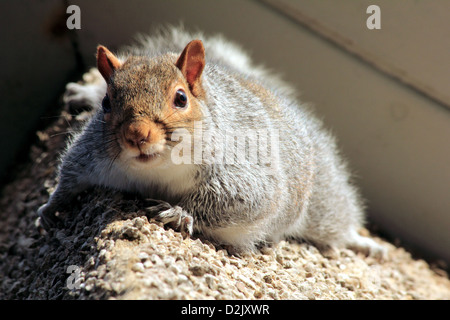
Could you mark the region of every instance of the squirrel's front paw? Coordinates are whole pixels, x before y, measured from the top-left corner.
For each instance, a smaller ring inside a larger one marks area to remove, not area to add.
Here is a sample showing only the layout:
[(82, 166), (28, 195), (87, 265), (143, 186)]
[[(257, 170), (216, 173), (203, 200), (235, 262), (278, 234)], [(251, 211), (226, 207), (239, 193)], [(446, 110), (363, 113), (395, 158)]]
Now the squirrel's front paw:
[(37, 227), (41, 227), (47, 231), (51, 229), (51, 228), (55, 226), (57, 218), (49, 209), (50, 209), (48, 203), (43, 205), (37, 210), (38, 218), (36, 222)]
[(63, 99), (66, 109), (72, 112), (79, 112), (86, 109), (90, 110), (99, 106), (106, 90), (106, 88), (102, 77), (97, 69), (92, 69), (83, 76), (83, 84), (75, 83), (68, 83), (66, 86), (66, 90), (63, 96)]
[(163, 201), (157, 200), (150, 200), (156, 203), (156, 205), (145, 208), (146, 212), (150, 214), (151, 218), (153, 218), (158, 221), (162, 222), (164, 225), (169, 224), (175, 229), (181, 232), (183, 236), (192, 236), (193, 232), (193, 217), (179, 206), (172, 206), (168, 203)]

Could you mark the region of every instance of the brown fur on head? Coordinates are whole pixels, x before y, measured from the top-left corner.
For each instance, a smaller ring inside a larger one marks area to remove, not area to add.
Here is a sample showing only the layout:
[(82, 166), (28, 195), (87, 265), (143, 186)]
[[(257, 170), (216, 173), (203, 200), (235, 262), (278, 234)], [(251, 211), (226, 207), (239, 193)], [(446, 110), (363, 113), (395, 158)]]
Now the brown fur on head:
[[(205, 55), (202, 42), (197, 39), (188, 44), (179, 57), (173, 54), (167, 54), (154, 58), (130, 56), (126, 61), (122, 62), (103, 46), (98, 46), (97, 57), (97, 67), (107, 83), (107, 94), (103, 103), (107, 103), (110, 108), (105, 114), (104, 119), (109, 130), (116, 133), (119, 144), (122, 149), (134, 150), (142, 155), (150, 152), (151, 146), (157, 143), (170, 143), (170, 135), (176, 128), (183, 128), (193, 132), (194, 122), (202, 118), (199, 100), (203, 98), (203, 91), (201, 83), (201, 76), (205, 63)], [(175, 102), (178, 89), (186, 94), (188, 100), (186, 107), (180, 108)]]

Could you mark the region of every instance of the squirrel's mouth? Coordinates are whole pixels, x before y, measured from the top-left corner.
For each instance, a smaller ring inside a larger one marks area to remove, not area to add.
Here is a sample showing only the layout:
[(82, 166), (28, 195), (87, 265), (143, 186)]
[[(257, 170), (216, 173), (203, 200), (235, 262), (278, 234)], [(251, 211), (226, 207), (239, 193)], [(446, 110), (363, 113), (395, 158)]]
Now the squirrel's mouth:
[(141, 153), (139, 156), (135, 157), (139, 162), (143, 162), (143, 163), (151, 161), (158, 157), (158, 153), (148, 154)]

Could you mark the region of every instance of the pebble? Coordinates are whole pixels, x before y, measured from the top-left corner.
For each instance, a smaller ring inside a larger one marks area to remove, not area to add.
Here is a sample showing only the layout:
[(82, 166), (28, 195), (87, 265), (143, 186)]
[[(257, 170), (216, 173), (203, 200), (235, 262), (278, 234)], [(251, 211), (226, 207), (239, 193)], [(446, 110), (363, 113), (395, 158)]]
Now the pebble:
[(252, 289), (256, 289), (256, 286), (254, 282), (248, 278), (242, 275), (241, 274), (238, 278), (238, 280), (242, 281), (245, 285)]
[(177, 278), (179, 284), (190, 283), (189, 278), (186, 276), (182, 274), (179, 274)]
[(137, 227), (135, 228), (140, 229), (147, 223), (147, 219), (143, 217), (138, 217), (134, 219), (133, 218), (133, 223), (134, 227)]
[(181, 273), (182, 269), (181, 266), (180, 266), (176, 264), (173, 264), (169, 266), (169, 270), (175, 273), (176, 274), (177, 274)]
[(171, 256), (166, 256), (165, 258), (164, 256), (163, 262), (166, 267), (168, 267), (174, 264), (175, 262), (175, 257)]
[(248, 294), (246, 287), (242, 282), (238, 281), (236, 284), (236, 288), (242, 293), (247, 296)]
[(136, 263), (132, 266), (132, 270), (136, 272), (144, 272), (145, 270), (145, 269), (144, 265), (140, 262), (137, 263)]
[(217, 286), (216, 285), (215, 281), (215, 277), (209, 274), (208, 273), (205, 277), (205, 280), (207, 284), (210, 289), (215, 290)]
[(122, 284), (118, 282), (111, 282), (111, 288), (114, 292), (119, 293), (121, 292), (122, 288)]
[(159, 256), (160, 255), (154, 254), (153, 254), (150, 256), (150, 260), (154, 265), (159, 266), (164, 266), (164, 264), (162, 260)]
[(139, 251), (138, 258), (139, 259), (142, 261), (147, 261), (145, 260), (149, 259), (149, 254), (147, 252), (141, 251), (140, 253)]
[(198, 276), (203, 276), (207, 271), (207, 270), (204, 266), (198, 265), (194, 265), (189, 268), (193, 275)]
[(139, 238), (140, 232), (139, 234), (139, 230), (135, 227), (129, 226), (125, 226), (122, 230), (122, 234), (127, 237), (131, 239), (131, 240)]

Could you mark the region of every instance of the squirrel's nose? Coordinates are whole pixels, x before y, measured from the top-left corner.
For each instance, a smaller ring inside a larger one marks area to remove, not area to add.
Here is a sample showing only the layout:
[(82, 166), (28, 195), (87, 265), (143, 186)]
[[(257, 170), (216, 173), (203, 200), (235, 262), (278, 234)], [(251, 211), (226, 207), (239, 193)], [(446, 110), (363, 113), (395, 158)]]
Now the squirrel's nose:
[(146, 123), (141, 121), (139, 122), (134, 122), (125, 127), (124, 134), (124, 139), (126, 143), (132, 147), (136, 147), (138, 148), (149, 141), (150, 137), (150, 126)]

